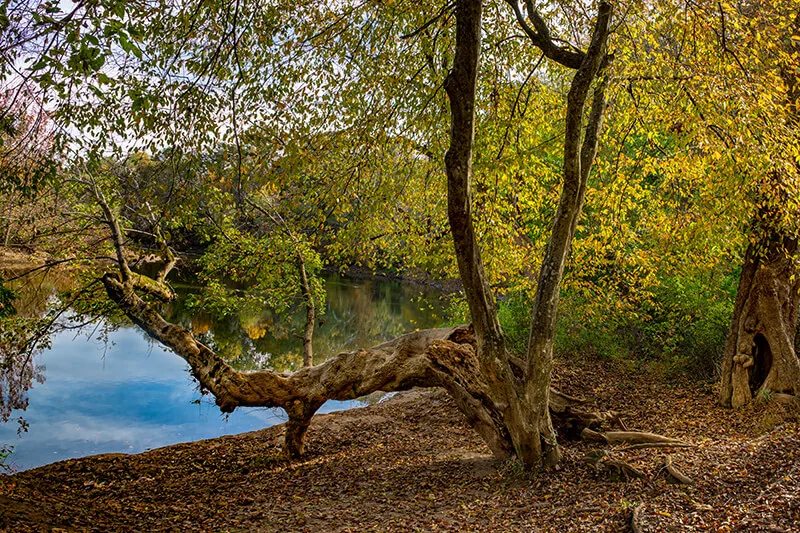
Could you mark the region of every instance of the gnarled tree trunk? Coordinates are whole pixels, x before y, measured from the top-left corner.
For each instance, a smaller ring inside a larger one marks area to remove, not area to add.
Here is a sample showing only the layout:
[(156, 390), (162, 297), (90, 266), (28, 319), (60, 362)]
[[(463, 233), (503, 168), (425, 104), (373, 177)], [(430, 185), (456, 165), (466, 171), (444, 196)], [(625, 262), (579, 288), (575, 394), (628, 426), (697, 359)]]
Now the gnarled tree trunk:
[(733, 315), (723, 358), (720, 401), (724, 406), (740, 407), (746, 404), (756, 395), (767, 391), (800, 395), (800, 364), (795, 349), (795, 340), (798, 306), (800, 302), (800, 279), (796, 261), (797, 243), (794, 239), (782, 239), (768, 232), (757, 245), (751, 244), (747, 250), (741, 275)]

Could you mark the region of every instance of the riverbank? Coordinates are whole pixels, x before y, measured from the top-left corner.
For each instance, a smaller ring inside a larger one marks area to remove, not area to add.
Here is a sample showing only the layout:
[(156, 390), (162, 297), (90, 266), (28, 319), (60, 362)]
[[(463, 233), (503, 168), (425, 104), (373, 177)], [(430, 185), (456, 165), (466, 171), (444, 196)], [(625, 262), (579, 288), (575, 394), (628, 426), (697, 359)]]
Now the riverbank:
[(438, 290), (444, 293), (455, 293), (463, 290), (463, 285), (460, 279), (456, 278), (443, 280), (434, 278), (428, 273), (423, 271), (411, 271), (401, 274), (388, 271), (375, 271), (363, 267), (351, 266), (343, 270), (333, 267), (324, 267), (323, 271), (331, 273), (337, 273), (352, 279), (381, 280), (386, 280), (409, 284), (413, 284)]
[(697, 447), (670, 452), (677, 466), (696, 483), (690, 486), (669, 484), (662, 473), (663, 449), (614, 452), (643, 471), (646, 478), (623, 483), (599, 475), (582, 458), (597, 446), (581, 442), (565, 442), (564, 459), (557, 470), (541, 475), (526, 475), (512, 464), (495, 462), (444, 393), (413, 390), (371, 407), (315, 417), (311, 428), (309, 454), (303, 461), (290, 463), (280, 460), (281, 426), (239, 435), (171, 446), (136, 455), (115, 454), (61, 462), (0, 479), (0, 531), (284, 531), (288, 532), (407, 531), (483, 531), (628, 532), (635, 509), (640, 531), (792, 531), (800, 519), (798, 409), (779, 404), (757, 405), (738, 411), (717, 408), (715, 387), (707, 383), (668, 382), (654, 373), (623, 368), (610, 363), (572, 360), (558, 364), (558, 385), (568, 392), (592, 398), (601, 408), (636, 410), (625, 420), (630, 426), (684, 439)]
[(8, 272), (24, 270), (40, 266), (46, 264), (50, 259), (50, 255), (44, 252), (35, 251), (33, 253), (26, 250), (17, 250), (10, 248), (0, 246), (0, 272)]
[[(322, 269), (325, 273), (341, 275), (351, 279), (364, 280), (390, 281), (436, 289), (444, 293), (454, 293), (463, 289), (460, 279), (452, 279), (442, 280), (434, 278), (424, 271), (416, 271), (400, 274), (388, 271), (375, 271), (363, 267), (351, 266), (343, 270), (339, 268), (329, 266)], [(43, 266), (49, 263), (56, 263), (52, 268), (65, 269), (70, 267), (70, 262), (60, 263), (45, 251), (22, 249), (16, 249), (0, 246), (0, 272), (22, 272), (29, 269)], [(184, 263), (189, 263), (203, 255), (193, 250), (186, 252), (178, 252), (178, 257)], [(141, 258), (131, 256), (131, 261), (141, 259), (143, 263), (159, 262), (160, 258), (154, 254)], [(103, 260), (101, 264), (108, 262)]]

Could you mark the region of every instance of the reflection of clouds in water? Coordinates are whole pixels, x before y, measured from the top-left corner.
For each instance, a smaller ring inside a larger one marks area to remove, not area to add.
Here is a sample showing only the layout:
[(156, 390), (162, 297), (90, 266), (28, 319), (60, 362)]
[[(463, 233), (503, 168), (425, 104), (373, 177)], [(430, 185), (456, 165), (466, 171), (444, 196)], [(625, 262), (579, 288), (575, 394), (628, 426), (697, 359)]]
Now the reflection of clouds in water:
[[(186, 367), (186, 363), (170, 352), (165, 352), (160, 345), (152, 345), (148, 337), (143, 337), (141, 331), (136, 328), (130, 327), (120, 329), (110, 335), (113, 342), (106, 345), (103, 341), (81, 337), (74, 340), (74, 334), (63, 332), (54, 337), (51, 350), (47, 353), (47, 375), (60, 374), (64, 380), (85, 381), (95, 383), (129, 381), (144, 377), (149, 381), (170, 381)], [(76, 364), (80, 367), (80, 372), (75, 371)]]
[(32, 433), (29, 438), (25, 438), (26, 444), (35, 444), (38, 440), (45, 439), (49, 442), (53, 440), (85, 444), (116, 443), (123, 445), (134, 443), (149, 442), (161, 440), (166, 430), (171, 430), (181, 426), (168, 426), (141, 424), (133, 425), (121, 420), (111, 420), (107, 418), (98, 418), (86, 416), (73, 412), (69, 414), (69, 420), (50, 420), (47, 434), (36, 432)]
[[(48, 381), (30, 391), (31, 406), (24, 412), (18, 412), (30, 423), (29, 432), (17, 438), (16, 424), (0, 424), (0, 443), (14, 446), (11, 462), (18, 470), (73, 457), (112, 452), (136, 452), (171, 444), (260, 429), (286, 421), (286, 414), (280, 409), (240, 408), (227, 417), (221, 414), (210, 396), (200, 396), (183, 360), (158, 348), (153, 349), (137, 329), (124, 328), (110, 334), (114, 342), (107, 347), (101, 342), (67, 333), (55, 335), (52, 349), (41, 355), (48, 365)], [(327, 412), (364, 405), (357, 402), (328, 402), (319, 412)]]

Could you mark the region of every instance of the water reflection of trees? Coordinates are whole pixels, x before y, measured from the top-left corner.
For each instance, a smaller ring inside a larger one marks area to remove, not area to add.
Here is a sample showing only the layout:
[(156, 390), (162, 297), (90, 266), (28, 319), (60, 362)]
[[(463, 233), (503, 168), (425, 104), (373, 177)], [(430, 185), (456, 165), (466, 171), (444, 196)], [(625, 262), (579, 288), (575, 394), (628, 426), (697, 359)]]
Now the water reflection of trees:
[[(411, 285), (382, 280), (351, 280), (330, 274), (326, 280), (327, 301), (325, 314), (321, 317), (314, 334), (315, 365), (321, 362), (328, 356), (344, 351), (375, 344), (416, 328), (434, 327), (441, 322), (443, 306), (439, 300), (438, 292)], [(305, 321), (302, 311), (288, 317), (278, 316), (267, 309), (241, 308), (237, 314), (219, 317), (186, 307), (185, 297), (190, 288), (178, 289), (181, 298), (162, 309), (169, 319), (191, 329), (200, 340), (221, 355), (237, 369), (247, 370), (267, 367), (279, 371), (295, 370), (302, 366), (302, 342), (298, 335), (302, 330)]]
[(97, 276), (85, 271), (40, 269), (40, 270), (0, 271), (0, 280), (7, 280), (2, 285), (11, 290), (10, 306), (5, 307), (6, 311), (0, 318), (0, 421), (7, 421), (14, 410), (24, 410), (28, 404), (28, 390), (37, 382), (42, 384), (45, 380), (45, 367), (39, 360), (42, 352), (49, 347), (53, 336), (61, 332), (68, 331), (106, 338), (115, 328), (128, 323), (115, 306), (111, 305)]
[[(48, 276), (43, 273), (19, 278), (7, 286), (11, 291), (8, 295), (5, 311), (0, 319), (0, 421), (7, 422), (13, 411), (24, 409), (28, 406), (27, 392), (35, 382), (44, 383), (44, 367), (37, 362), (37, 355), (49, 345), (48, 322), (54, 319), (49, 314), (54, 294), (60, 289), (64, 289), (63, 280), (58, 276)], [(3, 274), (2, 278), (14, 278), (18, 275), (13, 272)]]
[[(91, 283), (91, 276), (50, 272), (28, 276), (14, 282), (16, 315), (3, 320), (0, 336), (2, 363), (0, 367), (0, 414), (5, 421), (13, 409), (24, 409), (27, 404), (27, 391), (35, 382), (44, 380), (44, 368), (36, 363), (38, 353), (49, 345), (49, 336), (65, 329), (88, 329), (87, 335), (106, 337), (116, 328), (129, 323), (108, 302), (100, 285)], [(436, 292), (394, 282), (379, 280), (352, 281), (332, 274), (326, 279), (327, 308), (316, 329), (314, 337), (315, 364), (338, 352), (376, 344), (410, 330), (436, 326), (441, 322), (442, 308)], [(175, 287), (180, 298), (162, 306), (166, 318), (191, 330), (195, 336), (240, 370), (267, 368), (282, 371), (296, 370), (302, 366), (302, 341), (299, 337), (304, 325), (303, 311), (289, 317), (279, 316), (268, 309), (240, 308), (237, 313), (218, 316), (186, 305), (187, 296), (197, 291), (190, 274), (184, 273), (184, 280)]]

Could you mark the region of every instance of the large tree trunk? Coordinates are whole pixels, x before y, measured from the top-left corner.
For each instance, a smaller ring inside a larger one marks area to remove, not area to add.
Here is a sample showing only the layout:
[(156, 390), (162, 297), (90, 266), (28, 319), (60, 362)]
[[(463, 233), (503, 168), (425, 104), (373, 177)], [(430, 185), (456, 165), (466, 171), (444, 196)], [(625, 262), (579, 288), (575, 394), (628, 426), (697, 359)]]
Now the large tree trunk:
[(797, 243), (794, 239), (781, 239), (768, 232), (757, 245), (751, 244), (747, 250), (741, 275), (732, 319), (723, 357), (720, 401), (724, 406), (740, 407), (746, 404), (756, 395), (766, 391), (800, 395), (800, 364), (795, 349), (795, 340), (798, 306), (800, 302), (800, 279), (796, 261)]
[[(502, 413), (488, 399), (489, 389), (481, 373), (476, 351), (476, 340), (471, 327), (463, 326), (416, 331), (367, 349), (341, 353), (318, 365), (287, 374), (264, 370), (248, 373), (236, 371), (210, 349), (198, 341), (184, 328), (166, 321), (155, 309), (136, 294), (135, 279), (127, 283), (122, 282), (118, 274), (108, 273), (102, 279), (108, 296), (131, 320), (149, 335), (171, 349), (188, 363), (192, 372), (203, 388), (210, 391), (222, 412), (231, 412), (238, 406), (282, 407), (288, 414), (284, 452), (291, 457), (299, 457), (304, 452), (306, 431), (315, 412), (326, 400), (352, 400), (377, 391), (389, 392), (408, 390), (414, 387), (441, 387), (447, 390), (472, 427), (485, 441), (497, 459), (509, 458), (511, 451), (507, 435), (497, 429), (503, 427)], [(613, 417), (613, 413), (594, 413), (581, 410), (582, 401), (551, 390), (550, 400), (553, 413), (568, 426), (579, 431), (584, 427), (599, 424)]]

